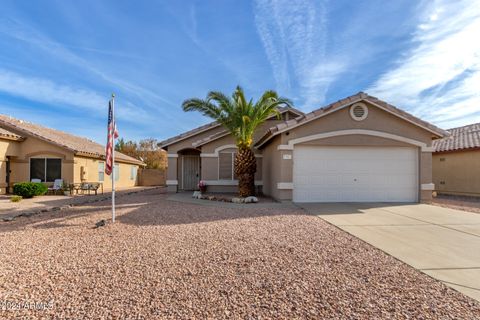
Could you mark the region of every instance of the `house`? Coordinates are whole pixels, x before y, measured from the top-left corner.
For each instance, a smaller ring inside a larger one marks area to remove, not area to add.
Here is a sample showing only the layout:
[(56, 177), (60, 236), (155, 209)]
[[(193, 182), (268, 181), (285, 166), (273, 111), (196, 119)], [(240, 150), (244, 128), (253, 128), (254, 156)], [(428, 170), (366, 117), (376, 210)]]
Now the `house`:
[[(8, 186), (12, 187), (14, 183), (38, 179), (49, 184), (56, 179), (63, 179), (65, 183), (100, 182), (104, 183), (104, 190), (111, 190), (111, 185), (104, 173), (105, 163), (105, 147), (88, 139), (72, 135), (68, 133), (20, 120), (0, 114), (0, 192), (5, 194), (8, 190)], [(139, 167), (143, 166), (143, 162), (116, 151), (115, 155), (116, 185), (120, 188), (127, 188), (137, 185), (137, 171)]]
[(447, 130), (451, 135), (434, 141), (433, 145), (435, 149), (433, 155), (433, 180), (435, 184), (435, 190), (439, 193), (444, 194), (474, 196), (480, 196), (480, 123), (473, 124)]
[[(433, 186), (432, 177), (432, 140), (448, 136), (447, 132), (389, 104), (367, 94), (361, 92), (306, 114), (287, 108), (282, 109), (282, 120), (269, 119), (259, 131), (255, 139), (255, 150), (258, 166), (255, 182), (264, 193), (280, 201), (311, 202), (414, 202), (431, 200)], [(235, 191), (237, 182), (233, 172), (233, 160), (236, 149), (233, 138), (218, 124), (213, 122), (159, 143), (168, 153), (167, 185), (170, 191), (194, 190), (199, 179), (205, 180), (210, 191)]]

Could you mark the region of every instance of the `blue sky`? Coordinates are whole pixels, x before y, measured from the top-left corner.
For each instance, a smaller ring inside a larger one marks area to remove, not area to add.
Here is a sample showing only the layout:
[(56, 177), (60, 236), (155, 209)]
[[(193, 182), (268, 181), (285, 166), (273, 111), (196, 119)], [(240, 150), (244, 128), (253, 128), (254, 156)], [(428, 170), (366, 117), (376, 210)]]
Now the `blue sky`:
[(230, 93), (238, 83), (243, 87), (249, 96), (258, 97), (264, 90), (273, 89), (292, 100), (297, 108), (307, 112), (359, 91), (365, 91), (444, 128), (458, 126), (480, 121), (480, 0), (450, 1), (369, 1), (275, 0), (236, 1), (230, 0), (190, 1), (53, 1), (3, 0), (0, 15), (0, 113), (39, 123), (104, 142), (108, 100), (111, 93), (116, 92), (117, 122), (121, 136), (131, 140), (152, 137), (160, 140), (210, 121), (196, 113), (184, 113), (181, 109), (182, 100), (192, 97), (204, 97), (209, 90), (218, 90)]

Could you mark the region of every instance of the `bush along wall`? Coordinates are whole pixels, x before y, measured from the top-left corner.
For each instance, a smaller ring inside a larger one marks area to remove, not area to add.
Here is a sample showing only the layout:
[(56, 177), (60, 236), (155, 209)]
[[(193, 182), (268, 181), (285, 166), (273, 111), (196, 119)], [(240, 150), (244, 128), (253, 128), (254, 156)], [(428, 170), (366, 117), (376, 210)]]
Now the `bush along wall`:
[(48, 190), (47, 186), (42, 183), (26, 182), (21, 182), (23, 183), (18, 183), (14, 185), (13, 189), (13, 193), (24, 198), (31, 198), (35, 196), (37, 196), (44, 195), (47, 191)]

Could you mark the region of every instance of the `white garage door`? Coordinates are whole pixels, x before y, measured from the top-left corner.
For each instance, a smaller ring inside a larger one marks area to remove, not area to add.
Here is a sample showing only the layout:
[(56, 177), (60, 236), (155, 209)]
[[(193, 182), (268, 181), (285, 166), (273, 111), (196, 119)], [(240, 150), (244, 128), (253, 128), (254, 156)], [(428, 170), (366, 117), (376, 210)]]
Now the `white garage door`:
[(415, 148), (390, 147), (330, 147), (308, 146), (295, 146), (294, 153), (293, 186), (294, 184), (293, 197), (294, 202), (417, 202), (418, 188), (418, 156)]

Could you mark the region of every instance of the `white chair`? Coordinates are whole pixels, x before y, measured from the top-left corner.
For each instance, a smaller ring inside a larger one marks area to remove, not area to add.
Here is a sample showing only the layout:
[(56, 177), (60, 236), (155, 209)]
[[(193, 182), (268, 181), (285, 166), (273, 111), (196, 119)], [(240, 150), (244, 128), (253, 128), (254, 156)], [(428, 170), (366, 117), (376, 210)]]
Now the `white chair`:
[(53, 192), (55, 194), (62, 189), (63, 185), (63, 179), (55, 179), (54, 182), (53, 186), (48, 188), (49, 193), (50, 192)]
[(41, 179), (31, 179), (31, 182), (36, 183), (41, 183)]

